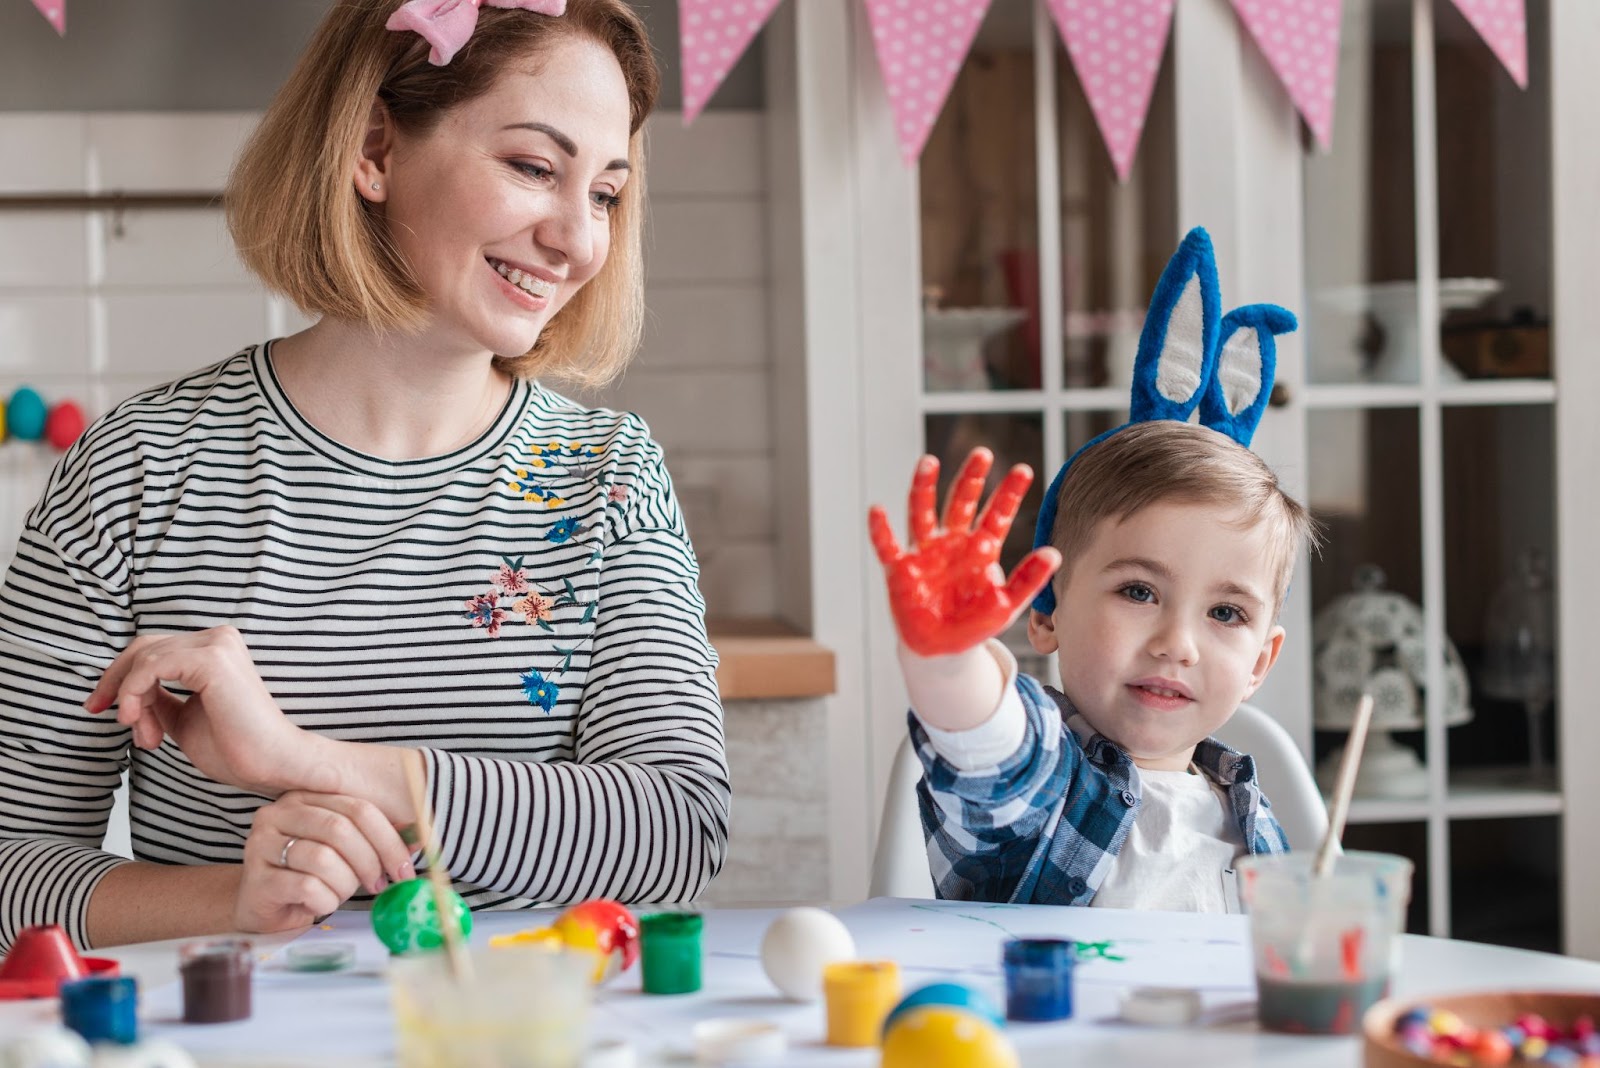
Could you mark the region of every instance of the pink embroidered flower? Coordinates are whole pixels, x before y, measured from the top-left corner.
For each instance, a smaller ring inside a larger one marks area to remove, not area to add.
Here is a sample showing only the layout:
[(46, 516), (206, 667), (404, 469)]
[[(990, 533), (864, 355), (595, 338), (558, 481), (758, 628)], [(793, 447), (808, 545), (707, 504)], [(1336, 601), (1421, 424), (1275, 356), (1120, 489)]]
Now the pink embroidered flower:
[(526, 593), (529, 588), (527, 571), (520, 567), (514, 568), (507, 564), (502, 564), (495, 580), (495, 588), (505, 595), (516, 595)]
[(477, 596), (466, 602), (466, 615), (474, 628), (486, 629), (487, 636), (493, 638), (498, 636), (506, 615), (503, 609), (498, 607), (498, 595), (491, 591)]
[(553, 601), (539, 593), (533, 592), (526, 597), (513, 603), (512, 610), (521, 614), (527, 623), (532, 624), (548, 622), (552, 616), (554, 605)]
[(618, 503), (625, 501), (629, 495), (629, 487), (625, 485), (615, 484), (608, 489), (607, 497), (609, 502)]

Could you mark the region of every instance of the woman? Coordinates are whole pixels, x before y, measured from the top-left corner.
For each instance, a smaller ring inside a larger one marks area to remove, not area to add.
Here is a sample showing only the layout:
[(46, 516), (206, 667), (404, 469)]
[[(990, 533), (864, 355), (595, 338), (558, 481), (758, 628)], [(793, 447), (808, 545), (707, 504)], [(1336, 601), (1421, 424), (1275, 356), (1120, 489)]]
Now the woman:
[[(61, 922), (80, 946), (295, 927), (415, 873), (397, 828), (414, 822), (405, 765), (423, 770), (446, 865), (473, 907), (514, 908), (606, 895), (628, 901), (689, 900), (716, 874), (725, 851), (729, 794), (720, 711), (692, 551), (660, 452), (637, 417), (579, 407), (534, 378), (600, 383), (617, 374), (637, 344), (641, 314), (642, 128), (660, 81), (641, 22), (622, 0), (495, 0), (497, 5), (344, 0), (333, 7), (241, 157), (227, 191), (229, 223), (242, 258), (266, 283), (321, 319), (312, 327), (120, 404), (67, 453), (30, 517), (0, 598), (0, 945), (29, 923)], [(134, 863), (99, 851), (119, 771), (129, 767)]]

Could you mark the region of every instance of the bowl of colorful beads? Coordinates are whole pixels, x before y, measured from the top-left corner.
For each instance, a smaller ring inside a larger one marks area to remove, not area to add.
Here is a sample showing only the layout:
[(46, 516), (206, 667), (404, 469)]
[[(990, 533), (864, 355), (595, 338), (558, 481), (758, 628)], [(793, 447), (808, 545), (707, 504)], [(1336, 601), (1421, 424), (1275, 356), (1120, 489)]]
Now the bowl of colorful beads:
[(1600, 1068), (1600, 1035), (1595, 1026), (1600, 1017), (1600, 993), (1531, 992), (1492, 992), (1435, 997), (1423, 1000), (1386, 999), (1373, 1006), (1364, 1017), (1364, 1068), (1411, 1068), (1438, 1064), (1472, 1066), (1549, 1065), (1558, 1068)]

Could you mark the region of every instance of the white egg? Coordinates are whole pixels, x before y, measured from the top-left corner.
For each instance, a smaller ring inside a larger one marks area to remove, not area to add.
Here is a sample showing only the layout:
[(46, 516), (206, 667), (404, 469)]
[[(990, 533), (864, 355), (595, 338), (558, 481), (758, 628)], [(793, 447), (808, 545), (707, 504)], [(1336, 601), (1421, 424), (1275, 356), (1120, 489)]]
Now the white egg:
[(92, 1068), (196, 1068), (196, 1062), (191, 1055), (172, 1043), (161, 1040), (149, 1040), (130, 1046), (119, 1046), (103, 1044), (96, 1047)]
[(787, 911), (770, 925), (761, 942), (761, 961), (767, 976), (786, 997), (799, 1001), (816, 1001), (823, 995), (823, 970), (828, 963), (854, 959), (856, 954), (853, 938), (844, 924), (832, 914), (817, 908), (802, 907)]
[(90, 1047), (81, 1036), (63, 1027), (57, 1027), (33, 1033), (0, 1048), (0, 1068), (89, 1068), (91, 1053)]

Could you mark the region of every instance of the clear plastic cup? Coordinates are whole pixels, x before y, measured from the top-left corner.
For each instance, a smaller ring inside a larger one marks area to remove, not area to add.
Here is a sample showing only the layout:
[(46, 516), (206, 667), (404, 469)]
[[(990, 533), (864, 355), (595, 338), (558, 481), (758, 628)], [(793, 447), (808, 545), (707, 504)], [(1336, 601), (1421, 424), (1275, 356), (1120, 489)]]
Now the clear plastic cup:
[(397, 1055), (400, 1068), (459, 1068), (483, 1066), (498, 1068), (578, 1068), (586, 1047), (589, 1013), (593, 996), (593, 955), (533, 944), (473, 950), (470, 954), (473, 975), (467, 982), (453, 976), (446, 952), (436, 952), (392, 959), (388, 973), (397, 1031)]
[(1332, 872), (1319, 880), (1312, 875), (1312, 852), (1248, 856), (1237, 863), (1242, 901), (1249, 913), (1259, 998), (1258, 1016), (1263, 1029), (1294, 1033), (1357, 1034), (1365, 1010), (1386, 995), (1398, 962), (1399, 942), (1410, 894), (1413, 864), (1402, 856), (1370, 852), (1350, 852), (1336, 858)]

